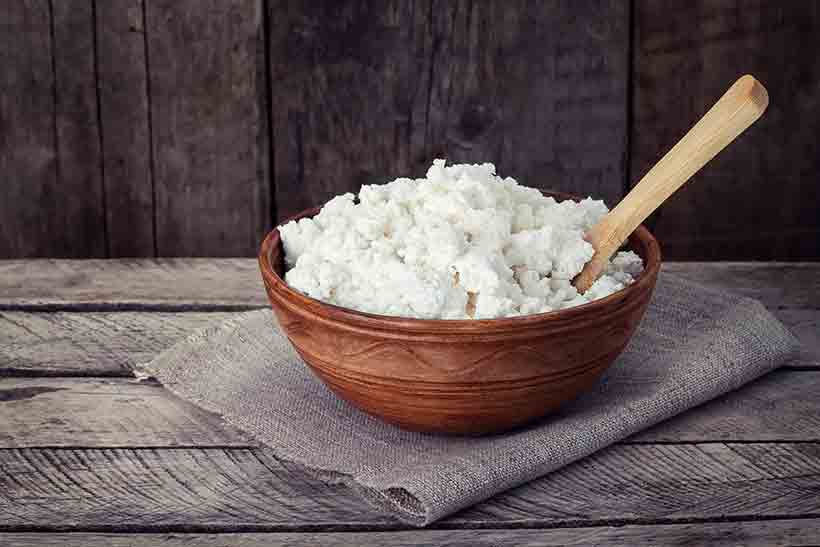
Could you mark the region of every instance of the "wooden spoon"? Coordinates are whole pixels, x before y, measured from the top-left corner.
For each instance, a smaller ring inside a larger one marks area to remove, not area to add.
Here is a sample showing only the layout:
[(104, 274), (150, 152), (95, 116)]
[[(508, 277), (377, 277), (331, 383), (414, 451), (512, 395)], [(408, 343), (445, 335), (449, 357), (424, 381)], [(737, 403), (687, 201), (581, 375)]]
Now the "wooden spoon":
[(615, 253), (638, 226), (669, 197), (707, 163), (762, 115), (768, 104), (768, 94), (763, 85), (750, 75), (743, 75), (728, 90), (682, 139), (656, 164), (616, 207), (586, 233), (586, 237), (596, 252), (573, 282), (580, 293), (584, 293), (601, 274), (611, 256)]

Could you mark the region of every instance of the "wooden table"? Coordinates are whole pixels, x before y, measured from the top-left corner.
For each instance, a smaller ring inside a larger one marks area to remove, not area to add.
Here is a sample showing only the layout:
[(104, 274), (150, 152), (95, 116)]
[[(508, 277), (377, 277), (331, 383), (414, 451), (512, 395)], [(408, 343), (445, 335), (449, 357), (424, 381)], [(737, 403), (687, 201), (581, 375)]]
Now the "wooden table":
[(660, 544), (765, 545), (820, 544), (820, 264), (682, 263), (664, 265), (665, 270), (711, 285), (729, 287), (761, 300), (804, 341), (801, 358), (743, 389), (669, 421), (544, 478), (498, 496), (422, 530), (414, 530), (370, 508), (345, 487), (324, 485), (298, 466), (281, 460), (214, 416), (176, 398), (154, 382), (133, 378), (129, 366), (145, 361), (192, 330), (243, 310), (266, 306), (255, 260), (170, 259), (164, 260), (69, 261), (65, 260), (0, 261), (0, 545), (65, 544), (90, 545), (276, 545), (385, 545), (440, 544), (457, 545)]

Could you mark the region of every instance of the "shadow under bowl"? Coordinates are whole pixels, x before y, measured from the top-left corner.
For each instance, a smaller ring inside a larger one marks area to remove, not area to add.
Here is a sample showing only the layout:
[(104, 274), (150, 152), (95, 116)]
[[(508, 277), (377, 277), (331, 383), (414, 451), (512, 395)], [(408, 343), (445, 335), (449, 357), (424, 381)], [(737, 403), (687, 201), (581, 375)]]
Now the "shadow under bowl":
[[(623, 350), (634, 333), (651, 299), (661, 262), (659, 244), (646, 228), (641, 225), (629, 238), (628, 247), (643, 258), (644, 270), (632, 285), (605, 298), (573, 308), (520, 317), (482, 320), (427, 320), (374, 315), (328, 304), (304, 295), (284, 283), (284, 254), (278, 229), (271, 230), (260, 248), (259, 265), (272, 308), (293, 347), (321, 380), (339, 396), (368, 413), (403, 428), (416, 431), (455, 434), (487, 434), (511, 429), (545, 416), (592, 386)], [(314, 216), (319, 207), (298, 214), (290, 220)], [(564, 194), (544, 192), (559, 199), (578, 199)]]

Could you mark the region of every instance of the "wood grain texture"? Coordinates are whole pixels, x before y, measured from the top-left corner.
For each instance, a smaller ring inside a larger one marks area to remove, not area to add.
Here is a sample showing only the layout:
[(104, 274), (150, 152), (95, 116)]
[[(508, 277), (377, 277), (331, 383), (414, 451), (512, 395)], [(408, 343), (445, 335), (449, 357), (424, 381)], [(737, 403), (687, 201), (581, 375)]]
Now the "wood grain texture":
[(548, 2), (531, 3), (442, 1), (420, 2), (293, 2), (270, 1), (273, 125), (277, 211), (280, 219), (321, 204), (337, 193), (356, 192), (362, 184), (382, 183), (400, 176), (422, 177), (435, 157), (445, 157), (452, 161), (495, 162), (499, 171), (532, 186), (595, 195), (613, 203), (622, 195), (626, 144), (626, 115), (628, 6), (616, 1)]
[(149, 104), (147, 89), (147, 67), (143, 0), (95, 0), (97, 46), (99, 107), (103, 146), (103, 173), (106, 195), (106, 222), (108, 238), (108, 252), (110, 257), (137, 256), (154, 256), (153, 182), (150, 145)]
[(807, 440), (820, 441), (820, 371), (792, 371), (778, 370), (735, 391), (679, 415), (627, 439), (625, 443), (646, 442), (692, 442), (746, 440), (754, 441)]
[[(295, 465), (281, 462), (262, 449), (116, 449), (13, 449), (0, 452), (0, 531), (94, 531), (184, 532), (396, 529), (404, 526), (374, 510), (347, 488), (323, 484)], [(739, 520), (812, 517), (820, 516), (820, 498), (815, 494), (820, 484), (820, 451), (817, 443), (779, 444), (716, 444), (696, 445), (654, 445), (614, 446), (540, 479), (504, 493), (435, 524), (434, 528), (467, 528), (550, 527), (688, 523), (692, 521)]]
[(655, 228), (665, 256), (671, 259), (816, 259), (820, 254), (820, 218), (818, 214), (820, 161), (815, 143), (820, 109), (816, 91), (820, 81), (820, 61), (817, 56), (800, 54), (820, 46), (820, 14), (814, 2), (778, 2), (701, 0), (674, 5), (656, 0), (638, 0), (635, 4), (635, 57), (631, 173), (635, 182), (719, 96), (726, 85), (743, 73), (753, 73), (768, 89), (772, 98), (770, 109), (757, 124), (663, 207)]
[(759, 300), (769, 309), (773, 311), (788, 309), (820, 309), (820, 263), (789, 263), (731, 262), (710, 263), (706, 262), (664, 262), (663, 270), (702, 284), (735, 292)]
[(0, 164), (3, 197), (0, 201), (0, 258), (41, 256), (60, 252), (50, 239), (54, 228), (62, 228), (57, 219), (49, 217), (45, 212), (55, 209), (59, 199), (56, 147), (54, 77), (52, 59), (51, 15), (48, 0), (27, 0), (0, 3), (0, 19), (3, 23), (3, 30), (0, 34)]
[[(135, 379), (71, 378), (0, 378), (0, 448), (55, 446), (103, 447), (108, 446), (170, 446), (183, 445), (206, 446), (247, 442), (247, 438), (232, 426), (226, 426), (206, 412), (184, 402), (152, 382), (141, 382)], [(776, 371), (742, 389), (696, 408), (625, 440), (625, 444), (708, 442), (779, 442), (820, 441), (820, 371)]]
[(396, 526), (396, 522), (371, 508), (357, 495), (345, 487), (322, 483), (297, 466), (278, 460), (267, 451), (247, 449), (119, 449), (0, 450), (0, 531), (23, 528), (78, 530), (86, 529), (143, 531), (162, 530), (322, 529)]
[(381, 532), (338, 532), (183, 534), (98, 534), (82, 533), (66, 534), (20, 533), (0, 534), (0, 542), (9, 547), (39, 547), (43, 545), (80, 545), (90, 547), (151, 547), (157, 545), (172, 547), (199, 545), (210, 547), (266, 547), (276, 545), (295, 547), (345, 547), (354, 545), (364, 547), (376, 546), (393, 547), (439, 546), (456, 547), (496, 547), (510, 545), (522, 547), (545, 547), (603, 545), (614, 547), (633, 547), (637, 545), (655, 545), (687, 547), (695, 545), (708, 545), (714, 547), (770, 547), (776, 545), (787, 545), (795, 547), (808, 547), (820, 544), (820, 519), (787, 519), (770, 521), (697, 523), (692, 524), (608, 526), (559, 529), (414, 530)]
[(222, 309), (246, 309), (267, 307), (267, 300), (257, 262), (251, 259), (143, 259), (139, 260), (74, 260), (0, 261), (0, 309), (52, 309), (56, 308), (85, 309), (129, 309), (176, 310), (192, 308)]
[(179, 313), (157, 312), (108, 312), (64, 313), (0, 312), (0, 376), (108, 376), (131, 377), (134, 365), (149, 361), (163, 350), (197, 330), (206, 326), (220, 323), (232, 314), (223, 312), (197, 312)]
[(263, 28), (262, 0), (240, 0), (228, 3), (217, 0), (146, 0), (152, 139), (156, 201), (157, 254), (161, 256), (253, 256), (270, 223), (270, 194)]
[(428, 2), (403, 2), (398, 0), (374, 3), (359, 1), (290, 2), (283, 0), (269, 0), (268, 5), (271, 24), (270, 55), (272, 121), (277, 214), (280, 220), (325, 202), (333, 196), (347, 191), (356, 192), (362, 184), (382, 183), (400, 176), (421, 176), (432, 158), (425, 157), (424, 146), (432, 49), (431, 18), (436, 15)]
[(615, 0), (552, 1), (532, 2), (499, 0), (480, 2), (457, 0), (434, 0), (431, 9), (433, 43), (423, 157), (428, 161), (440, 156), (458, 162), (494, 162), (500, 174), (513, 177), (528, 186), (605, 199), (611, 207), (622, 197), (626, 156), (629, 4)]
[[(472, 522), (491, 522), (497, 520), (526, 526), (546, 517), (566, 523), (581, 524), (597, 521), (672, 523), (683, 519), (750, 518), (781, 516), (814, 515), (820, 508), (820, 497), (810, 491), (818, 486), (818, 445), (813, 443), (787, 444), (719, 444), (677, 445), (614, 446), (542, 478), (505, 493), (450, 518), (450, 524), (465, 526)], [(773, 468), (770, 454), (775, 450), (780, 461), (790, 461), (785, 469)], [(791, 493), (774, 492), (782, 487)]]
[[(234, 306), (238, 308), (264, 307), (268, 305), (256, 259), (135, 259), (131, 260), (0, 260), (0, 309), (50, 306), (75, 307), (90, 306), (109, 307), (137, 305), (158, 310), (183, 306), (204, 307)], [(820, 263), (761, 263), (749, 262), (727, 263), (687, 263), (663, 262), (662, 269), (695, 282), (736, 292), (760, 300), (772, 311), (791, 309), (820, 309)]]
[(0, 19), (4, 21), (4, 31), (0, 43), (0, 60), (4, 73), (0, 93), (0, 170), (3, 178), (3, 199), (0, 203), (0, 257), (72, 256), (87, 257), (105, 256), (104, 200), (100, 176), (100, 149), (96, 102), (93, 21), (91, 0), (69, 4), (40, 1), (11, 2), (1, 8)]
[[(278, 229), (271, 232), (260, 247), (259, 262), (271, 306), (281, 328), (304, 361), (331, 390), (361, 410), (406, 429), (434, 433), (463, 434), (485, 434), (502, 432), (540, 419), (592, 386), (625, 348), (637, 328), (651, 300), (660, 267), (658, 242), (641, 226), (630, 238), (628, 247), (643, 259), (644, 271), (626, 289), (576, 310), (561, 310), (535, 316), (479, 320), (430, 320), (372, 315), (325, 304), (292, 288), (284, 281), (284, 253)], [(319, 211), (311, 209), (294, 218), (310, 218)]]
[(42, 207), (46, 220), (53, 224), (48, 236), (53, 249), (47, 256), (88, 257), (105, 257), (107, 253), (105, 214), (105, 194), (102, 186), (100, 132), (97, 104), (95, 35), (92, 0), (81, 0), (73, 2), (52, 1), (54, 41), (53, 53), (54, 59), (56, 98), (56, 129), (58, 165), (58, 183), (53, 208), (48, 208), (48, 202), (33, 204)]
[(16, 448), (36, 446), (90, 446), (94, 447), (135, 446), (157, 447), (170, 446), (247, 446), (253, 443), (237, 429), (224, 425), (220, 418), (174, 396), (158, 384), (134, 379), (18, 379), (0, 378), (0, 448)]

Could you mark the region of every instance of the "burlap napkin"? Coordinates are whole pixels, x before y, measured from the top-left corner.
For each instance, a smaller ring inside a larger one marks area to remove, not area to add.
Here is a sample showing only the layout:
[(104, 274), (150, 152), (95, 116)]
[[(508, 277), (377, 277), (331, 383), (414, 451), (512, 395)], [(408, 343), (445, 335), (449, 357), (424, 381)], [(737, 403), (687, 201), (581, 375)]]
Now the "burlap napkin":
[(362, 413), (335, 396), (316, 379), (292, 349), (269, 310), (247, 312), (195, 334), (158, 356), (143, 368), (178, 395), (219, 414), (272, 448), (279, 457), (309, 466), (329, 480), (344, 481), (370, 500), (411, 524), (422, 526), (502, 491), (539, 477), (652, 425), (745, 384), (782, 364), (798, 347), (797, 341), (759, 302), (696, 285), (669, 274), (662, 274), (650, 307), (630, 345), (595, 388), (558, 413), (530, 427), (506, 434), (479, 438), (447, 437), (406, 432)]

